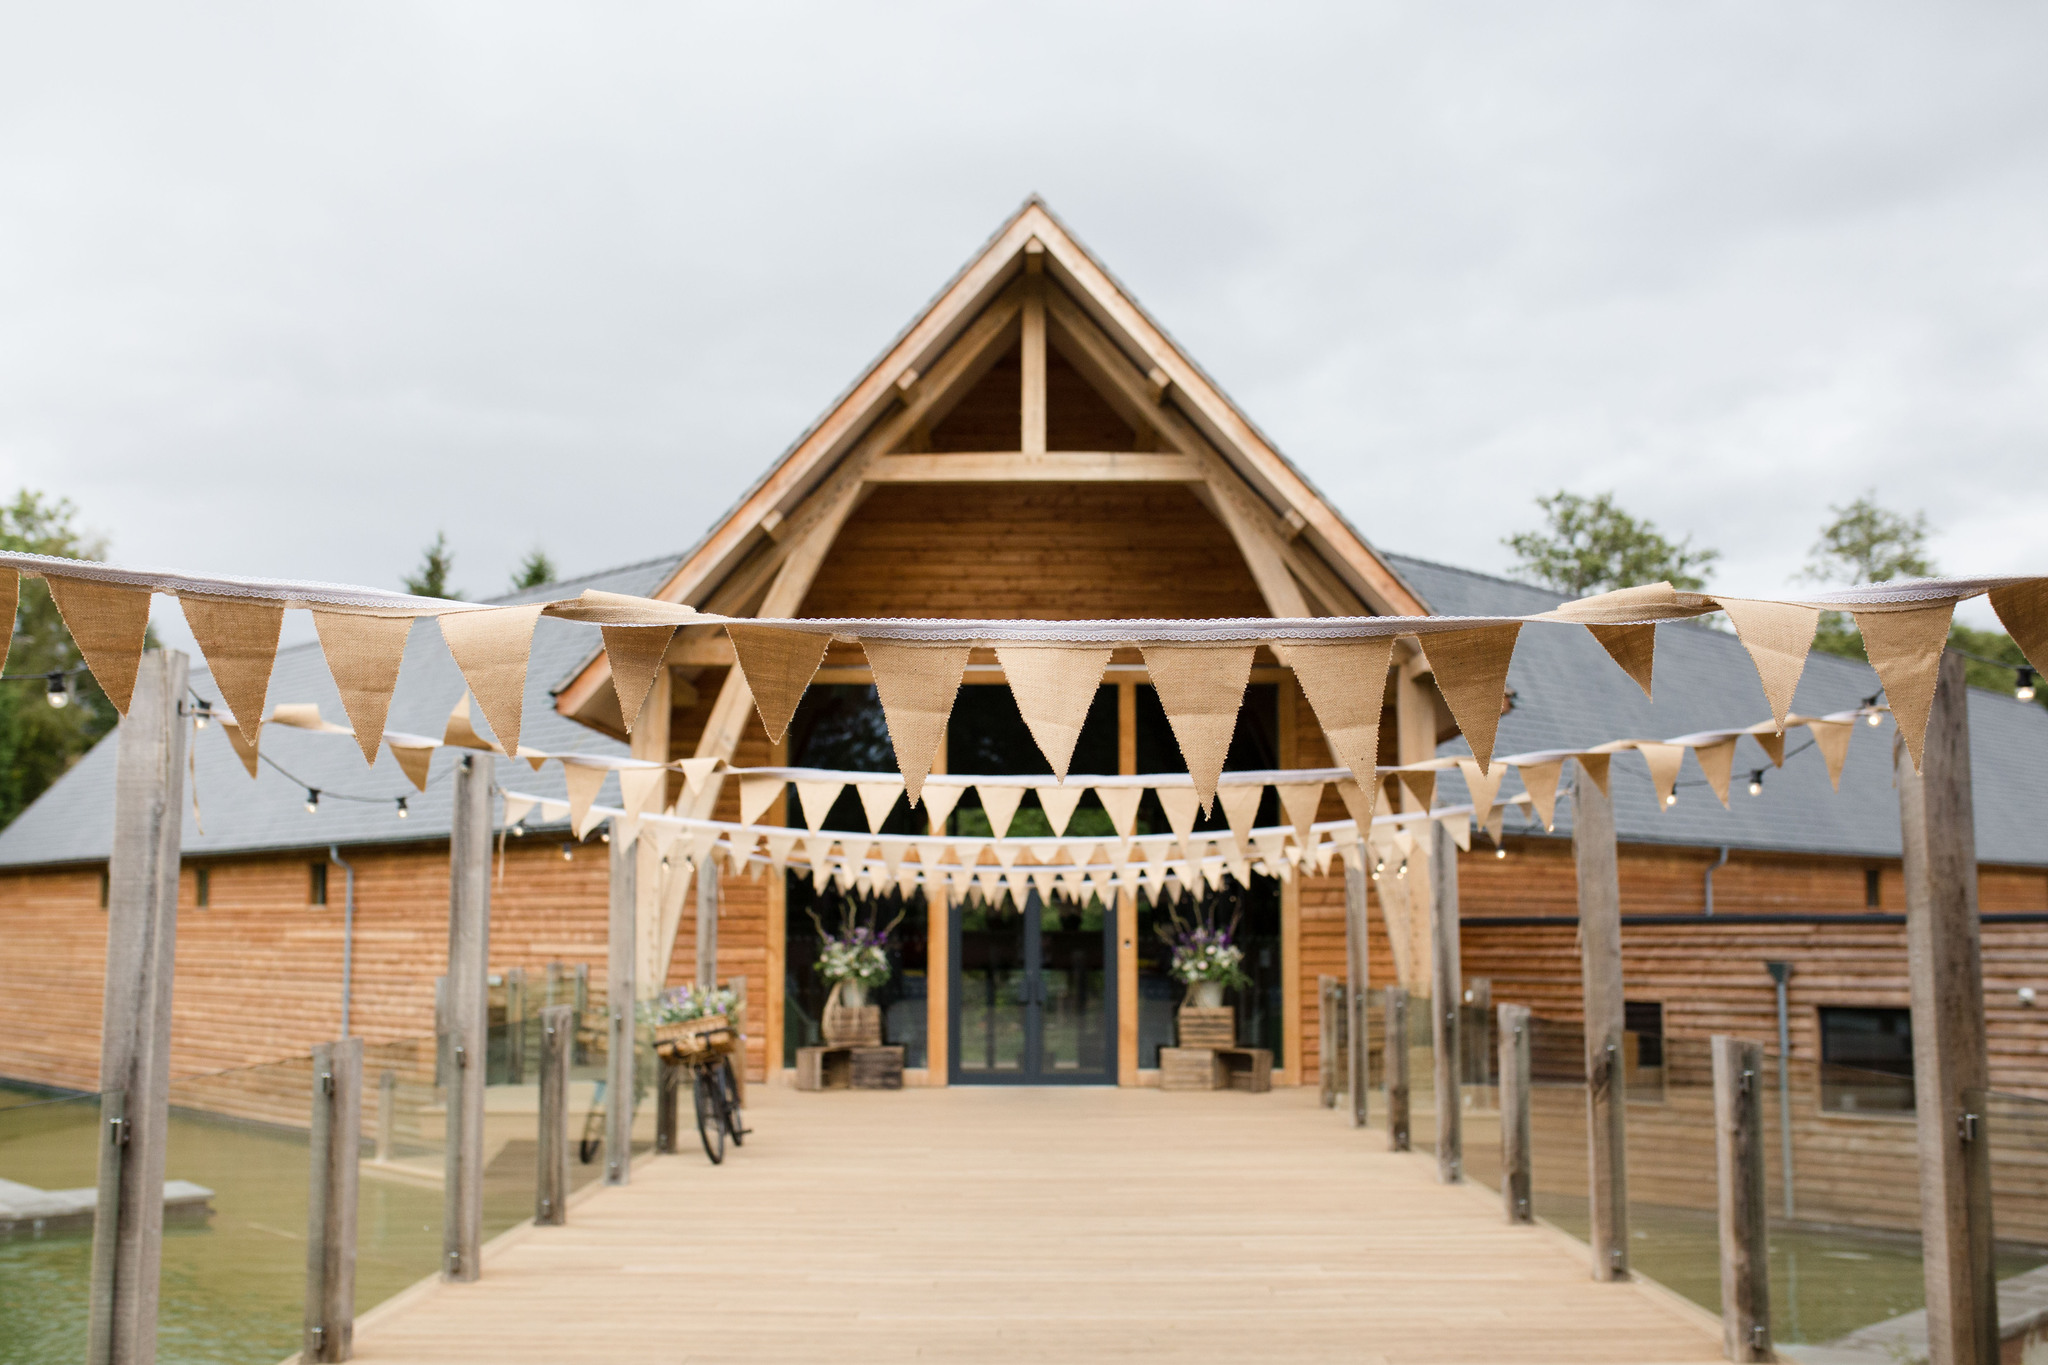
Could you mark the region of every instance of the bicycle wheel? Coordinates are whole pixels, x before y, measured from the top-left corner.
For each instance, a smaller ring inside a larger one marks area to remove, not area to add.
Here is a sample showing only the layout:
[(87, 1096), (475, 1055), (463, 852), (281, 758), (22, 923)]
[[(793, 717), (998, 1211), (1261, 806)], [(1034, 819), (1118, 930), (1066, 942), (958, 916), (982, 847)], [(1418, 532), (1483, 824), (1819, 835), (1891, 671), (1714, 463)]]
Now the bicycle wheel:
[(729, 1121), (723, 1088), (714, 1068), (696, 1068), (693, 1091), (698, 1132), (706, 1154), (713, 1164), (721, 1164), (725, 1151), (725, 1140)]
[(742, 1123), (737, 1084), (730, 1057), (725, 1057), (721, 1062), (717, 1070), (724, 1096), (727, 1130), (734, 1146), (743, 1146), (746, 1131)]

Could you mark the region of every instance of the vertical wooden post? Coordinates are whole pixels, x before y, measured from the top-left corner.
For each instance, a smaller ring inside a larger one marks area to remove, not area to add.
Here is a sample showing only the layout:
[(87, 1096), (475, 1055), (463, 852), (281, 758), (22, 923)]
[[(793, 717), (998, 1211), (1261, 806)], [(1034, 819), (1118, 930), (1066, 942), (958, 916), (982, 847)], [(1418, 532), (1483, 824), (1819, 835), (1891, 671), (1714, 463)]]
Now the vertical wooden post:
[(678, 1105), (681, 1075), (681, 1067), (664, 1059), (657, 1060), (656, 1112), (655, 1125), (655, 1153), (660, 1154), (674, 1154), (677, 1150)]
[(395, 1137), (397, 1072), (386, 1067), (379, 1076), (379, 1099), (378, 1122), (374, 1160), (380, 1163), (389, 1162), (393, 1157)]
[(630, 1183), (630, 1153), (636, 1071), (635, 982), (637, 860), (633, 848), (615, 834), (610, 843), (609, 943), (607, 988), (608, 1040), (605, 1136), (606, 1184), (621, 1185)]
[(1532, 1200), (1531, 1061), (1530, 1010), (1522, 1005), (1499, 1006), (1500, 1060), (1501, 1190), (1505, 1215), (1510, 1223), (1533, 1223)]
[(1338, 1082), (1337, 1069), (1337, 1013), (1342, 1008), (1338, 979), (1329, 975), (1318, 975), (1319, 1064), (1318, 1075), (1319, 1086), (1318, 1101), (1322, 1108), (1335, 1108)]
[(1996, 1361), (1999, 1347), (1989, 1182), (1989, 1149), (1978, 1098), (1988, 1083), (1965, 669), (1961, 655), (1945, 651), (1927, 727), (1920, 772), (1914, 772), (1902, 741), (1894, 740), (1894, 769), (1901, 811), (1921, 1197), (1922, 1236), (1930, 1360), (1935, 1365)]
[(177, 651), (149, 650), (140, 663), (129, 712), (119, 725), (113, 837), (108, 869), (107, 941), (99, 1089), (124, 1092), (120, 1115), (107, 1118), (106, 1141), (99, 1147), (100, 1187), (92, 1255), (96, 1292), (90, 1309), (87, 1359), (98, 1365), (149, 1365), (155, 1354), (168, 1110), (168, 1071), (177, 907), (188, 735), (181, 704), (188, 688), (189, 659)]
[[(1137, 944), (1139, 931), (1138, 904), (1135, 891), (1127, 887), (1118, 887), (1117, 895), (1118, 1077), (1120, 1086), (1138, 1086), (1142, 1064), (1140, 1049), (1139, 954)], [(1128, 681), (1115, 682), (1118, 730), (1118, 774), (1136, 774), (1136, 684)]]
[(525, 1072), (525, 1039), (526, 982), (524, 968), (512, 968), (505, 972), (507, 1040), (507, 1084), (523, 1085)]
[(1769, 1270), (1766, 1236), (1766, 1204), (1762, 1115), (1762, 1049), (1759, 1044), (1718, 1035), (1711, 1039), (1717, 1174), (1721, 1296), (1725, 1354), (1733, 1362), (1773, 1361), (1769, 1327)]
[(1464, 982), (1463, 998), (1469, 1005), (1465, 1018), (1474, 1026), (1463, 1038), (1465, 1061), (1464, 1075), (1468, 1084), (1483, 1086), (1490, 1084), (1489, 1066), (1493, 1059), (1494, 1041), (1491, 1035), (1494, 1018), (1490, 978), (1472, 978)]
[(1458, 1183), (1462, 1178), (1462, 1056), (1460, 1033), (1462, 997), (1456, 843), (1441, 822), (1432, 820), (1427, 825), (1429, 842), (1432, 1003), (1432, 1025), (1438, 1176), (1443, 1183)]
[(1384, 994), (1385, 1031), (1384, 1056), (1388, 1113), (1389, 1150), (1403, 1152), (1410, 1150), (1409, 1063), (1408, 1030), (1408, 991), (1404, 988), (1390, 985)]
[(549, 1006), (541, 1012), (537, 1157), (536, 1225), (565, 1225), (569, 1182), (568, 1094), (571, 1050), (575, 1029), (574, 1016), (570, 1005)]
[(1620, 946), (1620, 905), (1615, 827), (1610, 796), (1580, 767), (1573, 784), (1573, 833), (1582, 964), (1585, 1063), (1587, 1079), (1590, 1242), (1595, 1280), (1619, 1280), (1628, 1278), (1628, 1225), (1625, 1158), (1625, 1099), (1623, 1053), (1624, 1012)]
[(1367, 895), (1368, 856), (1362, 830), (1358, 841), (1344, 853), (1346, 907), (1347, 999), (1350, 1046), (1346, 1082), (1352, 1126), (1364, 1127), (1368, 1122), (1369, 1062), (1368, 991), (1370, 982)]
[(1046, 394), (1046, 335), (1043, 269), (1043, 244), (1034, 239), (1025, 246), (1025, 268), (1028, 284), (1023, 303), (1021, 326), (1021, 415), (1020, 450), (1024, 455), (1043, 454), (1046, 450), (1047, 401)]
[(488, 1034), (489, 881), (494, 762), (489, 754), (463, 753), (455, 777), (450, 844), (451, 876), (446, 1022), (449, 1054), (444, 1192), (443, 1279), (472, 1283), (480, 1274), (485, 1089)]
[(336, 1362), (351, 1359), (355, 1286), (358, 1181), (361, 1116), (363, 1044), (361, 1038), (347, 1038), (312, 1049), (314, 1081), (310, 1130), (311, 1178), (308, 1215), (307, 1274), (301, 1359), (307, 1362)]
[(698, 868), (695, 878), (696, 919), (695, 924), (695, 978), (698, 986), (713, 987), (717, 980), (718, 928), (720, 901), (720, 877), (714, 858), (706, 857)]
[(576, 1025), (576, 1038), (572, 1045), (572, 1062), (587, 1062), (587, 1047), (582, 1038), (582, 1028), (589, 1012), (589, 985), (590, 965), (586, 962), (577, 962), (574, 967), (574, 1006)]

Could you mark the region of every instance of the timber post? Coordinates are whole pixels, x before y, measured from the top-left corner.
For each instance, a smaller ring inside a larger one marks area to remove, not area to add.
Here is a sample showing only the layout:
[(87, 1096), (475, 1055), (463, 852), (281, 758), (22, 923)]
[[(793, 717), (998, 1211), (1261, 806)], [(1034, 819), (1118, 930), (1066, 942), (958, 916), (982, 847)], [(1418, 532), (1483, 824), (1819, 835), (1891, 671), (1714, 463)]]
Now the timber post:
[(1326, 1109), (1335, 1107), (1338, 1086), (1337, 1067), (1337, 1011), (1342, 1007), (1341, 986), (1337, 978), (1327, 975), (1318, 975), (1319, 1071), (1319, 1105)]
[(1365, 1127), (1368, 1121), (1369, 1065), (1369, 1042), (1367, 998), (1370, 977), (1367, 902), (1367, 874), (1365, 844), (1362, 837), (1344, 855), (1346, 906), (1347, 1000), (1349, 1031), (1348, 1073), (1346, 1080), (1352, 1126)]
[(309, 1142), (311, 1160), (307, 1247), (307, 1275), (301, 1360), (307, 1362), (340, 1362), (352, 1357), (357, 1241), (357, 1198), (361, 1120), (363, 1044), (361, 1038), (346, 1038), (314, 1047), (312, 1054), (314, 1079)]
[(1462, 1082), (1464, 1070), (1460, 1034), (1462, 996), (1456, 842), (1440, 821), (1429, 821), (1430, 926), (1432, 943), (1432, 1004), (1433, 1078), (1436, 1113), (1436, 1148), (1439, 1180), (1445, 1184), (1462, 1181)]
[(1474, 1028), (1462, 1038), (1465, 1054), (1465, 1080), (1469, 1085), (1488, 1086), (1492, 1079), (1489, 1069), (1494, 1059), (1494, 1042), (1492, 1034), (1495, 1018), (1492, 1002), (1491, 979), (1482, 977), (1466, 980), (1463, 989), (1463, 999), (1469, 1007), (1469, 1020)]
[(1988, 1137), (1980, 1109), (1988, 1078), (1965, 672), (1962, 655), (1945, 651), (1928, 720), (1920, 770), (1915, 772), (1902, 741), (1894, 737), (1894, 764), (1901, 816), (1921, 1199), (1923, 1258), (1930, 1361), (1935, 1365), (1997, 1361), (2000, 1345), (1993, 1264)]
[(655, 1137), (655, 1149), (656, 1154), (673, 1155), (677, 1150), (678, 1124), (678, 1109), (681, 1067), (663, 1058), (657, 1062)]
[(1531, 1011), (1525, 1006), (1504, 1004), (1499, 1007), (1499, 1035), (1501, 1190), (1504, 1209), (1508, 1222), (1525, 1224), (1534, 1222), (1533, 1206), (1531, 1103)]
[(1384, 995), (1385, 1027), (1384, 1063), (1388, 1116), (1388, 1141), (1390, 1150), (1400, 1152), (1410, 1151), (1410, 1105), (1408, 1027), (1407, 1019), (1408, 993), (1405, 988), (1389, 986)]
[(720, 901), (720, 879), (714, 858), (708, 854), (701, 861), (696, 873), (695, 978), (699, 987), (709, 988), (715, 986), (717, 978), (718, 924)]
[(1625, 1150), (1624, 1006), (1620, 944), (1620, 903), (1615, 829), (1611, 799), (1581, 766), (1573, 782), (1573, 838), (1581, 944), (1584, 1038), (1588, 1109), (1589, 1233), (1595, 1280), (1628, 1279), (1628, 1222)]
[(574, 1011), (569, 1005), (550, 1005), (541, 1012), (537, 1154), (536, 1224), (558, 1226), (566, 1224), (566, 1201), (569, 1184), (568, 1094), (571, 1050), (575, 1032)]
[(637, 897), (637, 859), (633, 845), (621, 837), (615, 823), (610, 849), (607, 999), (607, 1040), (605, 1140), (605, 1184), (629, 1184), (636, 1073), (635, 976)]
[(491, 754), (462, 753), (455, 776), (450, 844), (451, 874), (448, 972), (446, 989), (447, 1115), (444, 1185), (443, 1279), (472, 1283), (480, 1274), (485, 1089), (488, 1034), (489, 877), (494, 765)]
[(378, 1121), (374, 1158), (379, 1163), (389, 1162), (394, 1154), (395, 1134), (397, 1073), (394, 1069), (384, 1068), (379, 1076), (379, 1098)]
[(1711, 1041), (1718, 1208), (1721, 1301), (1725, 1353), (1731, 1362), (1774, 1361), (1769, 1328), (1769, 1268), (1766, 1235), (1766, 1203), (1762, 1109), (1762, 1047), (1755, 1043), (1717, 1034)]
[(506, 1064), (507, 1068), (506, 1083), (523, 1086), (525, 1074), (525, 1040), (526, 981), (524, 968), (512, 968), (505, 973), (506, 1001)]
[(95, 1365), (147, 1365), (155, 1356), (161, 1254), (172, 993), (188, 734), (182, 703), (188, 689), (189, 661), (181, 651), (148, 650), (141, 659), (129, 711), (119, 724), (113, 837), (108, 866), (107, 937), (99, 1088), (108, 1095), (99, 1154), (99, 1201), (95, 1216), (87, 1359)]

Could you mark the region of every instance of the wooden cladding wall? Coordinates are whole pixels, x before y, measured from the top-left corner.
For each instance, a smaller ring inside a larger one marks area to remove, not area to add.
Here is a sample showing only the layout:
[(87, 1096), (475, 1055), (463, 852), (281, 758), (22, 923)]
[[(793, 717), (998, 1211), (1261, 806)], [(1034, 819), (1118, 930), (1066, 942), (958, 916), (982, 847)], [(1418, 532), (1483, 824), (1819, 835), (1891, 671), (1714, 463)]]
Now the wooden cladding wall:
[(1161, 484), (906, 485), (878, 487), (849, 519), (821, 567), (800, 612), (806, 616), (914, 615), (939, 617), (1058, 618), (1263, 616), (1268, 609), (1229, 533), (1186, 487)]
[[(194, 860), (183, 867), (173, 1008), (171, 1069), (174, 1080), (304, 1053), (339, 1031), (344, 878), (340, 867), (330, 869), (328, 904), (309, 905), (309, 863), (324, 860), (324, 849), (292, 855)], [(106, 914), (100, 907), (98, 867), (11, 873), (0, 881), (0, 1076), (91, 1090), (97, 1081)], [(446, 964), (448, 876), (445, 844), (352, 850), (357, 872), (352, 1028), (372, 1043), (432, 1034), (434, 983)], [(600, 995), (606, 969), (607, 862), (595, 840), (564, 861), (563, 838), (538, 835), (508, 841), (501, 877), (493, 866), (490, 968), (544, 973), (548, 962), (586, 963)], [(209, 907), (194, 905), (196, 868), (209, 868)]]

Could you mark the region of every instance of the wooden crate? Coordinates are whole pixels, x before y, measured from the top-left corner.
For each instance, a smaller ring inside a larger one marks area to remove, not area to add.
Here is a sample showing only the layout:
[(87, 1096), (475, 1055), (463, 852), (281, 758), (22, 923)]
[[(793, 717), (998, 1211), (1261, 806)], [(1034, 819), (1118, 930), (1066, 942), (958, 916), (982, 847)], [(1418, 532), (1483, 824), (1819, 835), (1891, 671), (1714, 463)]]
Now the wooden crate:
[(799, 1091), (817, 1091), (830, 1088), (847, 1088), (851, 1081), (851, 1049), (812, 1046), (797, 1048), (796, 1087)]
[(1218, 1063), (1225, 1076), (1227, 1088), (1255, 1093), (1268, 1093), (1271, 1088), (1272, 1055), (1270, 1049), (1254, 1048), (1226, 1048), (1217, 1050)]
[(1230, 1047), (1235, 1045), (1235, 1010), (1230, 1007), (1204, 1008), (1185, 1004), (1178, 1012), (1178, 1043), (1181, 1048), (1203, 1048)]
[(851, 1065), (850, 1084), (853, 1089), (901, 1090), (904, 1083), (904, 1049), (901, 1045), (851, 1048)]
[(853, 1009), (829, 1004), (824, 1008), (821, 1030), (826, 1045), (834, 1047), (882, 1046), (881, 1007), (872, 1005)]
[(1204, 1048), (1162, 1048), (1160, 1052), (1160, 1089), (1171, 1091), (1210, 1091), (1224, 1088), (1226, 1081), (1222, 1065), (1215, 1050)]

